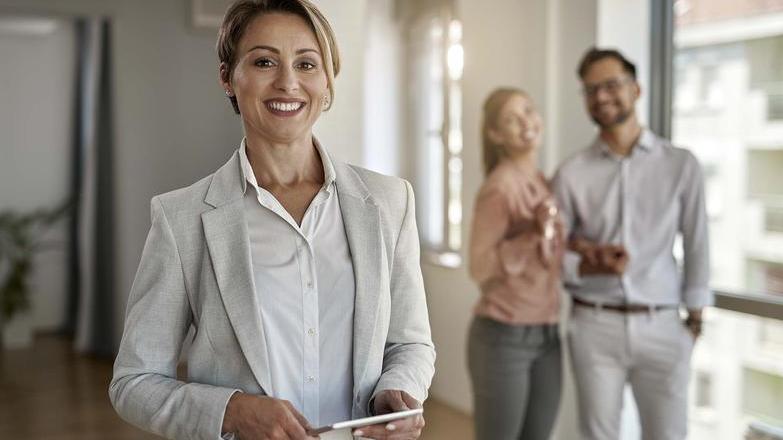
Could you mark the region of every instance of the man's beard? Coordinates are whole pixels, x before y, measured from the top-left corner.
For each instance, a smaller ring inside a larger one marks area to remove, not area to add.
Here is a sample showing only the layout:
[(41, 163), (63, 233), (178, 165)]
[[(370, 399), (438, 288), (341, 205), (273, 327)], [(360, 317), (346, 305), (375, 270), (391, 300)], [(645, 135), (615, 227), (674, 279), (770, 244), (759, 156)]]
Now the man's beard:
[(594, 112), (591, 112), (591, 117), (596, 124), (603, 129), (608, 129), (614, 127), (623, 123), (632, 115), (632, 110), (627, 108), (620, 107), (619, 113), (611, 120), (607, 122), (602, 121), (602, 120), (594, 115)]

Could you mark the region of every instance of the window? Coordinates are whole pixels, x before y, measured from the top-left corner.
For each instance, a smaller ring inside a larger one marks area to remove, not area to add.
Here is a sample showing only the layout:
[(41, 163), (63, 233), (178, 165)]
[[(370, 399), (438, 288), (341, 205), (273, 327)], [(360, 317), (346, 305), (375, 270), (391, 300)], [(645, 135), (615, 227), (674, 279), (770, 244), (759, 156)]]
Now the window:
[(772, 356), (783, 354), (783, 322), (771, 320), (765, 320), (761, 326), (759, 342), (763, 350), (764, 350)]
[(408, 6), (415, 9), (407, 26), (406, 49), (409, 68), (406, 76), (409, 87), (406, 103), (410, 141), (412, 147), (413, 183), (416, 188), (418, 220), (425, 258), (434, 263), (454, 267), (462, 263), (459, 254), (462, 244), (462, 162), (461, 93), (460, 82), (463, 67), (462, 28), (460, 21), (456, 19), (453, 4), (446, 2), (409, 2)]
[(751, 368), (746, 368), (743, 372), (743, 390), (742, 409), (745, 414), (758, 417), (762, 420), (778, 421), (783, 420), (783, 406), (780, 401), (780, 396), (783, 395), (783, 377), (778, 374), (766, 372)]
[(705, 335), (695, 347), (692, 359), (693, 372), (691, 377), (689, 398), (689, 440), (729, 440), (742, 439), (750, 427), (758, 422), (779, 429), (783, 428), (783, 354), (783, 322), (716, 308), (705, 310)]
[(707, 0), (677, 0), (674, 5), (673, 58), (674, 81), (672, 88), (671, 136), (674, 143), (692, 149), (704, 168), (710, 228), (713, 287), (736, 292), (783, 295), (783, 287), (776, 281), (775, 270), (766, 270), (783, 264), (783, 124), (780, 101), (783, 95), (783, 3), (746, 0), (719, 2)]
[(694, 349), (689, 414), (689, 438), (695, 440), (723, 440), (743, 438), (781, 438), (765, 436), (775, 432), (783, 432), (783, 321), (763, 317), (783, 315), (783, 147), (783, 3), (751, 0), (716, 1), (710, 0), (653, 0), (653, 7), (671, 8), (671, 69), (674, 74), (670, 85), (671, 99), (670, 118), (672, 143), (689, 148), (700, 159), (704, 172), (711, 252), (711, 286), (718, 290), (717, 307), (705, 311), (705, 336)]

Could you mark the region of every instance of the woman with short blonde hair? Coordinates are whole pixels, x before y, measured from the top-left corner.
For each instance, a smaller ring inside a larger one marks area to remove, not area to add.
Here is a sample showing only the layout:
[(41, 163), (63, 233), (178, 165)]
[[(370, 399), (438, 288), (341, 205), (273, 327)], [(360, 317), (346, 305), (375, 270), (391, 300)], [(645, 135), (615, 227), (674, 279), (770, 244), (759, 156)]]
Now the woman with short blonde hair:
[[(110, 387), (110, 398), (118, 413), (130, 423), (171, 439), (305, 439), (319, 435), (313, 428), (361, 417), (422, 407), (434, 372), (434, 352), (420, 267), (412, 187), (402, 179), (385, 176), (336, 160), (312, 133), (313, 124), (334, 102), (334, 77), (341, 67), (332, 28), (315, 6), (307, 0), (240, 0), (229, 8), (218, 36), (219, 82), (243, 124), (244, 138), (228, 162), (212, 174), (187, 187), (152, 198), (152, 224), (128, 301), (125, 328)], [(343, 434), (372, 438), (418, 438), (425, 421), (421, 414), (383, 424), (367, 426)], [(190, 327), (195, 330), (187, 358), (187, 378), (177, 379), (177, 363)]]

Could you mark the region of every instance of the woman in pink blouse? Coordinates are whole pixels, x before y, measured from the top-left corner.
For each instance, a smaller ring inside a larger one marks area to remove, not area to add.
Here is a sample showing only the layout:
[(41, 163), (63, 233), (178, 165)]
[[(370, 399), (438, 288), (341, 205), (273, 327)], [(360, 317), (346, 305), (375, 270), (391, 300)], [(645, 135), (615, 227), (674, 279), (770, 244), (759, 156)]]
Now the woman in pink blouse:
[(529, 96), (520, 89), (503, 88), (493, 91), (485, 101), (482, 132), (484, 164), (486, 179), (480, 190), (475, 204), (470, 246), (470, 274), (482, 292), (474, 310), (475, 316), (470, 329), (468, 348), (469, 366), (473, 387), (477, 439), (549, 439), (559, 403), (561, 382), (561, 351), (558, 333), (560, 267), (563, 251), (563, 228), (548, 182), (537, 167), (537, 153), (541, 144), (543, 125), (542, 119)]

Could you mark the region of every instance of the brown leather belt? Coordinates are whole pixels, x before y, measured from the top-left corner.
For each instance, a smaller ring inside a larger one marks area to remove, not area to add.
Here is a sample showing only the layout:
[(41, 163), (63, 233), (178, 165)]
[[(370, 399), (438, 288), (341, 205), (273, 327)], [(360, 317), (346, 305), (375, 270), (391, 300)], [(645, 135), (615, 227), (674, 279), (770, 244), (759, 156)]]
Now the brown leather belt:
[(668, 304), (664, 305), (626, 304), (599, 304), (584, 300), (576, 297), (572, 297), (575, 305), (597, 309), (600, 309), (612, 311), (620, 313), (643, 313), (671, 309), (678, 309), (679, 305)]

